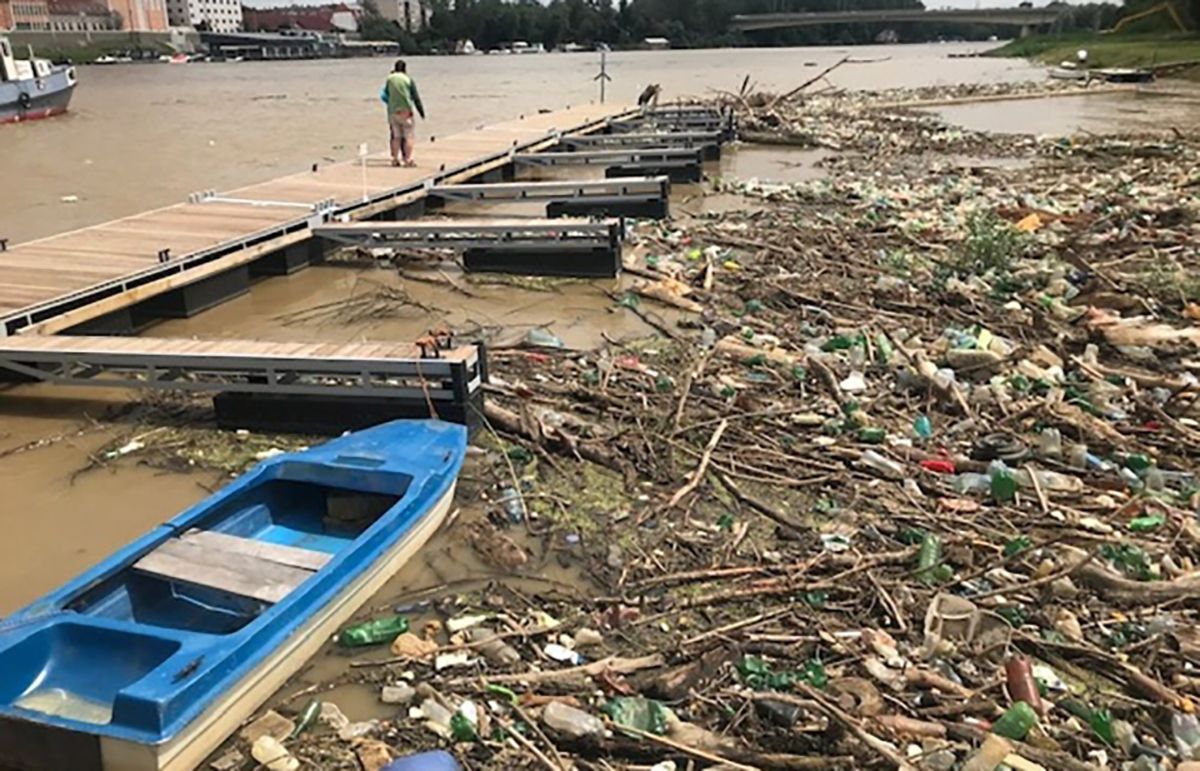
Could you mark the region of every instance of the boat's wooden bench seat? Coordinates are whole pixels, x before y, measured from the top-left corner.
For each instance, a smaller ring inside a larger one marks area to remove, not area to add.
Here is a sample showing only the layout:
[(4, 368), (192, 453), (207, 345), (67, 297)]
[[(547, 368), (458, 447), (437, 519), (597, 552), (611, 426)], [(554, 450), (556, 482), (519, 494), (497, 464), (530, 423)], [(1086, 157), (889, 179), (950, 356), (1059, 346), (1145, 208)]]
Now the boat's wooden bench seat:
[(178, 538), (170, 539), (137, 561), (133, 567), (137, 571), (167, 579), (215, 589), (271, 603), (280, 601), (328, 562), (332, 555), (308, 549), (273, 544), (211, 531), (190, 530)]

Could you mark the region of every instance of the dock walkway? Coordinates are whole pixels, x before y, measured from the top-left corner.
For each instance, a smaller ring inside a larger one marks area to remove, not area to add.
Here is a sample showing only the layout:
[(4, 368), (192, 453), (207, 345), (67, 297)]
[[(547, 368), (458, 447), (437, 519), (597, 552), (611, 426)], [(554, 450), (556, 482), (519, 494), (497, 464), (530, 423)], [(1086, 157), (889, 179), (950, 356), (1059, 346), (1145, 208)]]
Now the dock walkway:
[(533, 152), (556, 143), (561, 134), (591, 132), (634, 111), (629, 107), (609, 104), (581, 106), (530, 116), (422, 143), (418, 168), (393, 168), (385, 156), (328, 165), (224, 193), (197, 194), (188, 202), (17, 245), (0, 252), (0, 337), (20, 332), (56, 333), (257, 259), (268, 253), (310, 238), (310, 228), (336, 215), (367, 216), (423, 197), (429, 187), (465, 181), (503, 165), (517, 152)]

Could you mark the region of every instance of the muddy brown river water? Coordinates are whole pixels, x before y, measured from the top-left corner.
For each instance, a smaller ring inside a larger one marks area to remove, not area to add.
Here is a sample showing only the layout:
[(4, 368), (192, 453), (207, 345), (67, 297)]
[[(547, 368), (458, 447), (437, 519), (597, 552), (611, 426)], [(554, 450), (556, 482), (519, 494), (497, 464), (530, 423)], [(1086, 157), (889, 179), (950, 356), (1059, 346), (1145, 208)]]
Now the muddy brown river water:
[[(379, 59), (356, 61), (83, 67), (72, 113), (61, 119), (0, 129), (0, 236), (19, 242), (173, 203), (196, 189), (226, 189), (301, 170), (316, 160), (349, 158), (361, 141), (382, 150), (382, 112), (375, 95), (389, 62)], [(122, 392), (21, 386), (0, 392), (0, 615), (13, 611), (209, 493), (225, 481), (213, 473), (165, 474), (127, 463), (77, 476), (92, 454), (121, 429), (88, 420), (131, 398)], [(615, 307), (608, 293), (622, 288), (620, 282), (576, 282), (548, 291), (468, 282), (450, 266), (425, 270), (421, 278), (453, 281), (470, 292), (400, 276), (392, 270), (327, 266), (257, 283), (250, 293), (189, 320), (163, 322), (145, 334), (180, 337), (236, 337), (278, 340), (409, 340), (438, 325), (489, 330), (503, 340), (515, 340), (535, 326), (547, 327), (571, 348), (591, 349), (607, 338), (636, 337), (649, 329), (638, 317)], [(431, 110), (421, 135), (444, 134), (594, 97), (595, 54), (417, 59), (409, 62)], [(713, 89), (735, 90), (748, 73), (760, 89), (785, 90), (848, 53), (845, 49), (815, 49), (618, 53), (610, 57), (613, 99), (631, 100), (647, 83), (659, 82), (669, 95), (706, 95)], [(1162, 108), (1172, 117), (1196, 113), (1195, 92), (1181, 103), (1136, 94), (945, 108), (940, 114), (974, 128), (1052, 133), (1154, 125)], [(837, 86), (856, 89), (1039, 78), (1041, 70), (1019, 61), (981, 58), (947, 59), (947, 53), (978, 49), (978, 45), (869, 46), (852, 52), (875, 63), (843, 67), (830, 77)], [(415, 588), (488, 575), (453, 531), (442, 534), (371, 603), (381, 608)], [(295, 318), (302, 312), (381, 285), (406, 290), (415, 305), (385, 318), (350, 324)], [(752, 148), (726, 154), (720, 174), (788, 181), (811, 177), (819, 154)], [(373, 695), (353, 686), (336, 699), (352, 719), (372, 713)], [(565, 577), (550, 561), (529, 580), (551, 586)], [(302, 679), (317, 681), (343, 666), (321, 659)], [(680, 189), (676, 206), (688, 212), (692, 191)]]

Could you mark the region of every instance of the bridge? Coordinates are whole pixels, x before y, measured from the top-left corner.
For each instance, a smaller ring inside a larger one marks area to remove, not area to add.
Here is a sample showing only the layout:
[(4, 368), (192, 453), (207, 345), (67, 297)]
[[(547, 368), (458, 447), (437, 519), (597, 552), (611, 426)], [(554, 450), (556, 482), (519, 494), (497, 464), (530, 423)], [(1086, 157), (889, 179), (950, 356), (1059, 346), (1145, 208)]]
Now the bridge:
[(737, 15), (731, 18), (731, 29), (745, 32), (830, 24), (869, 23), (952, 22), (1019, 26), (1025, 32), (1034, 27), (1054, 22), (1063, 12), (1058, 8), (1013, 7), (1002, 8), (927, 10), (921, 9), (889, 9), (817, 12), (778, 13)]

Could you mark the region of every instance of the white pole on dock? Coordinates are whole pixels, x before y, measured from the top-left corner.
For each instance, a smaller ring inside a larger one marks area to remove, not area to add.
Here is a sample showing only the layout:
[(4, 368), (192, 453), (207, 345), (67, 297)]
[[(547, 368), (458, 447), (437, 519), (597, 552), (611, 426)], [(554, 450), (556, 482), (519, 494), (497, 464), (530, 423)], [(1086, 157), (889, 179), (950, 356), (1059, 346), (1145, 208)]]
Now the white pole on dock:
[(368, 202), (367, 175), (367, 157), (369, 152), (367, 143), (359, 143), (358, 153), (361, 168), (363, 192), (362, 199), (363, 203)]
[(600, 72), (594, 79), (600, 81), (600, 104), (605, 103), (606, 95), (606, 83), (612, 79), (607, 73), (606, 65), (607, 47), (600, 49), (601, 57)]

